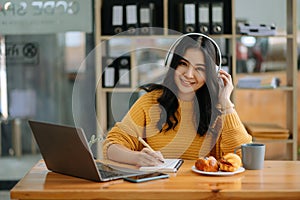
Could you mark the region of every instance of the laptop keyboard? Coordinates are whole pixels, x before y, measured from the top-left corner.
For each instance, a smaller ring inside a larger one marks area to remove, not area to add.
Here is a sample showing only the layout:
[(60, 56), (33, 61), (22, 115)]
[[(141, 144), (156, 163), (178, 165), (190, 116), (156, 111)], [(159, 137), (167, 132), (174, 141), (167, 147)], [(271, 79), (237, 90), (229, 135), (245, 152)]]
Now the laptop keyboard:
[(122, 176), (128, 173), (125, 172), (124, 173), (122, 172), (116, 171), (116, 170), (108, 166), (103, 164), (103, 163), (96, 162), (97, 167), (102, 177), (109, 177), (118, 176)]

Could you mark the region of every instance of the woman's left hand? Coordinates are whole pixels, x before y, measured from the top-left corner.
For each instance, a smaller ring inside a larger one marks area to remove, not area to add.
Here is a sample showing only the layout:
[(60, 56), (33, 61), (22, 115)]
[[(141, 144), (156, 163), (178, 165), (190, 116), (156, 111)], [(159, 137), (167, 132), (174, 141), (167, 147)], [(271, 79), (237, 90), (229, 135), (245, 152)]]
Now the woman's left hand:
[(233, 84), (232, 79), (230, 74), (225, 71), (221, 69), (218, 73), (219, 83), (219, 102), (221, 106), (222, 109), (229, 108), (227, 107), (232, 107), (233, 104), (232, 103), (230, 99), (230, 97), (234, 87)]

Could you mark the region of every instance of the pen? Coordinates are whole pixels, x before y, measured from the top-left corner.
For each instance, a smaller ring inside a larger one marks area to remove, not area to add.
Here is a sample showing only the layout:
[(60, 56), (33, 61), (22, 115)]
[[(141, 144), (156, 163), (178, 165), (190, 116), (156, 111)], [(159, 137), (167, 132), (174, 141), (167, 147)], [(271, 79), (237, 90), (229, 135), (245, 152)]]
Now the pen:
[[(155, 152), (148, 143), (145, 142), (145, 140), (142, 140), (144, 139), (138, 136), (138, 139), (142, 144), (153, 152)], [(164, 162), (164, 160), (160, 159), (158, 160), (161, 161), (163, 164)]]

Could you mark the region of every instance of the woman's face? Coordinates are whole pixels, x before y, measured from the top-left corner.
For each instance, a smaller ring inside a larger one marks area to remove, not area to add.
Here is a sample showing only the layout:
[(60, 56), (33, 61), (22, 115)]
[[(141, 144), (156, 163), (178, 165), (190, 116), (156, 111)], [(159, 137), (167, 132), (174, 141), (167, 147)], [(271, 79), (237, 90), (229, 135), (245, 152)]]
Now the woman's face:
[(187, 49), (183, 57), (184, 58), (180, 60), (178, 65), (175, 71), (174, 78), (176, 84), (178, 88), (178, 97), (179, 99), (188, 101), (193, 99), (195, 94), (196, 89), (197, 90), (205, 84), (205, 61), (203, 52), (198, 49), (194, 48), (191, 48)]

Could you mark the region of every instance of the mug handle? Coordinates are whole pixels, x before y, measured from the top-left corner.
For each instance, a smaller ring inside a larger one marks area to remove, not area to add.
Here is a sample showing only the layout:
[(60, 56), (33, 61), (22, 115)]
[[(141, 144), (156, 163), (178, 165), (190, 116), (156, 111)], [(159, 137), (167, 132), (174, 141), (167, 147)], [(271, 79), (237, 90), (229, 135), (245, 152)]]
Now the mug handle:
[(234, 153), (237, 154), (237, 150), (241, 149), (241, 146), (239, 146), (234, 149)]

